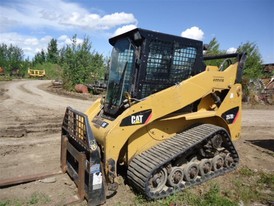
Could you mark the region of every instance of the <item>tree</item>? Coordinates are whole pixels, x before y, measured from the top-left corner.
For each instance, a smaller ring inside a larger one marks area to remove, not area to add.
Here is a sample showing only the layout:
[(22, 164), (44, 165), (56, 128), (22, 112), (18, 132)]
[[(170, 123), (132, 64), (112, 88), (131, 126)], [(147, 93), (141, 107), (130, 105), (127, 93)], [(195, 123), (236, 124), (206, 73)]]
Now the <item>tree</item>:
[[(220, 45), (216, 38), (215, 37), (209, 42), (208, 47), (206, 52), (206, 56), (211, 56), (223, 54), (226, 52), (220, 50)], [(219, 67), (223, 61), (224, 60), (220, 59), (218, 60), (210, 60), (206, 61), (207, 66), (208, 65), (217, 66)]]
[(48, 50), (47, 57), (47, 61), (51, 63), (58, 63), (59, 54), (58, 50), (57, 41), (56, 39), (51, 39), (51, 40), (48, 45), (47, 52)]
[(8, 53), (8, 49), (7, 45), (2, 43), (0, 46), (0, 67), (2, 67), (6, 68), (8, 65), (8, 56), (7, 58)]
[(92, 58), (91, 73), (92, 71), (91, 81), (95, 79), (95, 80), (102, 79), (104, 78), (105, 70), (106, 70), (105, 66), (104, 59), (103, 55), (96, 52), (94, 54), (93, 52)]
[(74, 85), (81, 83), (89, 83), (94, 80), (103, 78), (105, 70), (105, 67), (103, 55), (96, 52), (91, 52), (92, 44), (89, 38), (86, 36), (81, 44), (77, 43), (77, 37), (75, 34), (72, 39), (72, 44), (65, 46), (67, 47), (62, 48), (60, 53), (61, 55), (60, 59), (60, 63), (62, 63), (63, 73), (63, 77), (64, 87), (69, 90), (73, 89)]
[(66, 47), (62, 47), (59, 52), (59, 59), (58, 64), (62, 65), (63, 64), (64, 64), (66, 52)]
[(46, 54), (42, 48), (41, 55), (41, 59), (42, 63), (46, 62)]
[(216, 55), (221, 53), (220, 46), (220, 45), (216, 38), (215, 37), (209, 42), (206, 54), (209, 55)]
[(262, 76), (262, 59), (259, 50), (257, 46), (254, 42), (247, 42), (243, 44), (242, 44), (238, 47), (237, 52), (241, 53), (242, 52), (246, 52), (247, 54), (247, 58), (244, 69), (243, 73), (244, 77), (248, 78), (249, 80), (250, 78), (254, 79), (258, 78)]
[(43, 49), (42, 50), (42, 51), (35, 54), (33, 61), (33, 65), (40, 64), (42, 64), (46, 62), (46, 55)]
[(2, 43), (0, 46), (0, 66), (5, 68), (6, 72), (6, 73), (10, 73), (12, 69), (17, 68), (22, 70), (27, 68), (23, 68), (24, 57), (24, 53), (22, 49), (16, 46), (13, 46), (12, 44), (9, 46), (5, 45), (7, 44)]

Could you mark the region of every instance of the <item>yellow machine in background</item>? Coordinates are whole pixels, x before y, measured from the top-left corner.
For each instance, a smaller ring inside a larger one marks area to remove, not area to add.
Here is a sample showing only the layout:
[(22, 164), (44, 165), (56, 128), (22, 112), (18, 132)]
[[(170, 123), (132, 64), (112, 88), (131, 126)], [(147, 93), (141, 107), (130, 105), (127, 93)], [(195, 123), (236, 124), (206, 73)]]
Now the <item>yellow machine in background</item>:
[(46, 74), (45, 70), (38, 70), (28, 69), (28, 73), (29, 77), (40, 77), (41, 78), (46, 76)]
[[(105, 97), (94, 102), (85, 114), (68, 107), (65, 114), (62, 127), (61, 164), (63, 172), (68, 172), (78, 186), (79, 197), (88, 199), (89, 206), (101, 204), (106, 200), (105, 189), (116, 190), (118, 186), (116, 179), (118, 174), (126, 174), (125, 178), (126, 182), (149, 199), (157, 199), (165, 197), (218, 176), (234, 170), (239, 162), (239, 157), (231, 141), (240, 138), (242, 108), (241, 103), (242, 95), (241, 78), (246, 54), (231, 54), (209, 57), (203, 56), (203, 43), (199, 41), (141, 29), (136, 29), (109, 39), (113, 47), (107, 93)], [(205, 60), (224, 59), (220, 67), (212, 66), (206, 66)]]

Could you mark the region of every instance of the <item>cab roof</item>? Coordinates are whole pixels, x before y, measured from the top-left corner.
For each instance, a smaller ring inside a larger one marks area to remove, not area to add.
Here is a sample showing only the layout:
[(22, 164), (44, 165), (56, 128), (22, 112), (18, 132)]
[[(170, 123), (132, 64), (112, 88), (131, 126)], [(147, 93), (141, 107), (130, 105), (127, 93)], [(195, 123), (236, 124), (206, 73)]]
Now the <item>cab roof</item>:
[(119, 35), (113, 37), (109, 39), (109, 43), (113, 46), (116, 42), (118, 40), (122, 38), (128, 37), (134, 41), (132, 42), (142, 42), (146, 39), (157, 39), (172, 42), (182, 42), (182, 44), (191, 45), (197, 47), (202, 47), (203, 43), (202, 41), (191, 39), (174, 35), (148, 30), (140, 28), (136, 28), (134, 29)]

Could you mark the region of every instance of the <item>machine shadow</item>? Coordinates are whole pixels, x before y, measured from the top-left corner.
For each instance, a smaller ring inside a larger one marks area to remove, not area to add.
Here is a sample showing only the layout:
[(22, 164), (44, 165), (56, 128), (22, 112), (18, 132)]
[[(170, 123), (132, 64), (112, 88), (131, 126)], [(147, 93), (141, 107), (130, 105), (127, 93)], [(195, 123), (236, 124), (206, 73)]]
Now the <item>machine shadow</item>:
[(274, 139), (266, 139), (262, 140), (248, 140), (246, 141), (252, 144), (262, 148), (268, 150), (272, 152), (274, 152)]

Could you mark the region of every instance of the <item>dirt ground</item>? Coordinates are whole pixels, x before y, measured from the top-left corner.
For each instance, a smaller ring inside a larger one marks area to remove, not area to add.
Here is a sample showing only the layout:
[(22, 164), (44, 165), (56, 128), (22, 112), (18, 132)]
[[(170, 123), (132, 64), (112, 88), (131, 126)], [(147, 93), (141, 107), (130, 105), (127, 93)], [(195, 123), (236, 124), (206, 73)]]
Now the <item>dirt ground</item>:
[[(80, 111), (85, 111), (92, 102), (91, 98), (84, 96), (84, 98), (73, 98), (63, 95), (57, 95), (52, 92), (47, 91), (51, 81), (43, 80), (15, 80), (17, 81), (0, 82), (0, 181), (4, 179), (47, 172), (56, 172), (60, 171), (59, 163), (60, 155), (60, 132), (62, 120), (65, 110), (68, 105)], [(274, 172), (274, 106), (262, 106), (259, 108), (244, 107), (243, 114), (242, 138), (234, 143), (241, 157), (240, 166), (246, 166), (252, 170)], [(77, 191), (75, 185), (66, 174), (61, 174), (45, 181), (38, 181), (0, 189), (0, 200), (13, 199), (23, 199), (29, 197), (35, 192), (39, 192), (47, 195), (50, 199), (49, 203), (45, 202), (43, 205), (63, 205), (70, 197), (75, 196)], [(112, 197), (107, 200), (107, 205), (124, 204), (130, 204), (135, 196), (127, 185), (122, 184), (119, 188), (117, 195)], [(224, 182), (226, 177), (217, 177), (223, 179)]]

